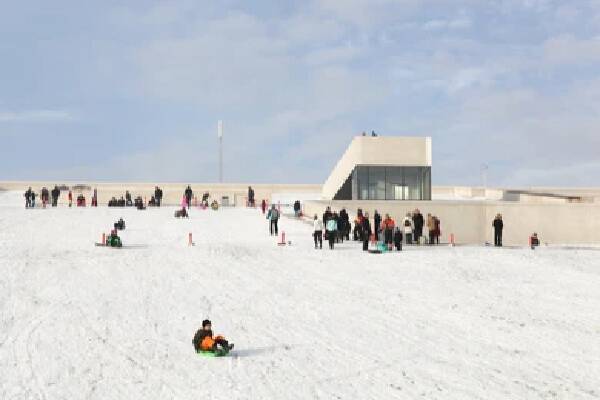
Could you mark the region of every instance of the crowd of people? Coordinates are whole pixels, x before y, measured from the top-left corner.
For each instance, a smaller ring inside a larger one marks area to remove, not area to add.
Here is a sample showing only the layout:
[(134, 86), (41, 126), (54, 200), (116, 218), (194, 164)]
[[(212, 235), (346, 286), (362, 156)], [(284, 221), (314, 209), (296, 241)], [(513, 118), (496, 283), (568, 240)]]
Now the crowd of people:
[[(415, 244), (439, 244), (439, 238), (441, 234), (441, 225), (440, 218), (429, 213), (426, 220), (418, 209), (411, 213), (407, 213), (399, 225), (388, 213), (383, 216), (375, 209), (373, 216), (372, 223), (368, 213), (358, 208), (354, 222), (354, 227), (352, 228), (347, 210), (343, 209), (338, 213), (333, 211), (328, 206), (320, 219), (316, 214), (313, 219), (313, 235), (315, 248), (322, 248), (323, 239), (329, 242), (329, 249), (334, 249), (335, 244), (350, 239), (351, 232), (354, 240), (363, 242), (363, 250), (369, 250), (369, 242), (377, 242), (382, 244), (386, 250), (402, 250), (403, 242), (410, 245)], [(422, 235), (426, 226), (428, 235)]]
[[(49, 204), (53, 207), (57, 207), (61, 193), (61, 189), (56, 185), (50, 192), (47, 187), (43, 187), (40, 191), (39, 198), (41, 202), (41, 207), (44, 208)], [(36, 208), (36, 199), (39, 195), (30, 187), (24, 192), (25, 202), (25, 208)], [(82, 207), (86, 207), (86, 198), (82, 193), (78, 193), (76, 200), (76, 206)], [(97, 190), (94, 188), (91, 200), (91, 207), (97, 207), (98, 204), (97, 199)], [(73, 206), (73, 192), (67, 188), (67, 198), (69, 207)]]
[[(334, 249), (336, 244), (351, 239), (362, 242), (364, 251), (369, 249), (369, 243), (378, 243), (388, 250), (402, 250), (402, 245), (440, 245), (441, 229), (440, 217), (429, 213), (424, 217), (420, 210), (416, 209), (397, 221), (388, 214), (382, 215), (375, 209), (372, 218), (367, 213), (358, 208), (355, 219), (351, 222), (346, 208), (336, 212), (327, 207), (321, 217), (314, 215), (313, 222), (313, 235), (315, 248), (321, 249), (324, 241), (328, 243), (330, 249)], [(43, 208), (49, 204), (56, 208), (62, 191), (66, 191), (69, 208), (73, 205), (73, 193), (68, 187), (55, 185), (50, 191), (46, 186), (41, 189), (39, 195), (30, 187), (24, 193), (26, 208), (35, 208), (38, 197)], [(135, 207), (142, 210), (147, 207), (161, 207), (164, 191), (157, 185), (148, 203), (139, 194), (134, 200), (128, 189), (121, 198), (112, 197), (108, 202), (108, 207)], [(281, 210), (273, 204), (270, 208), (264, 198), (259, 205), (269, 222), (270, 235), (278, 235)], [(192, 198), (196, 202), (192, 189), (189, 184), (184, 190), (181, 210), (176, 211), (176, 217), (189, 217), (187, 210), (192, 206)], [(495, 247), (502, 247), (504, 223), (501, 214), (497, 214), (492, 223)], [(204, 192), (201, 198), (201, 207), (210, 207), (216, 211), (219, 207), (218, 201), (214, 200), (209, 204), (209, 192)], [(254, 189), (248, 185), (247, 207), (256, 207)], [(303, 217), (301, 202), (297, 199), (293, 204), (294, 217)], [(81, 193), (77, 193), (76, 206), (83, 207), (87, 205), (85, 196)], [(540, 240), (535, 231), (530, 237), (530, 244), (532, 248), (539, 246)], [(98, 207), (98, 190), (94, 188), (91, 197), (91, 207)]]

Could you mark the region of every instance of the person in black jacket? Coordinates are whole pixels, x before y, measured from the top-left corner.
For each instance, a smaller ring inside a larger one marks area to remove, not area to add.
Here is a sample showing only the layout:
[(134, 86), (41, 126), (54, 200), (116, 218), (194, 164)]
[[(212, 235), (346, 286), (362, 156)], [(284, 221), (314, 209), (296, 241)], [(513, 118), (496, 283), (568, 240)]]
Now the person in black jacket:
[(189, 184), (185, 190), (184, 194), (186, 201), (186, 202), (188, 209), (189, 209), (191, 205), (191, 201), (193, 194), (193, 192)]
[(52, 207), (56, 207), (57, 205), (58, 199), (60, 195), (60, 189), (55, 185), (54, 190), (53, 188), (51, 192), (52, 200)]
[(370, 237), (372, 233), (371, 227), (370, 225), (368, 213), (365, 213), (363, 219), (362, 218), (361, 228), (363, 247), (363, 251), (368, 251), (368, 245)]
[(155, 188), (154, 199), (155, 197), (155, 205), (158, 207), (160, 207), (162, 199), (163, 194), (162, 189), (157, 186)]
[(250, 207), (255, 207), (255, 193), (252, 187), (250, 186), (248, 186), (248, 202), (247, 206)]
[(361, 208), (357, 209), (357, 216), (354, 221), (353, 239), (356, 241), (361, 240), (362, 242), (362, 232), (361, 234), (362, 225), (363, 213)]
[(294, 211), (294, 215), (297, 217), (301, 216), (300, 215), (301, 208), (301, 204), (300, 201), (296, 200), (294, 203), (293, 207)]
[(326, 210), (323, 214), (322, 217), (323, 224), (326, 230), (325, 231), (324, 239), (327, 240), (328, 240), (328, 232), (326, 228), (327, 226), (327, 222), (333, 215), (329, 206), (327, 208), (326, 206)]
[(325, 226), (327, 222), (333, 215), (329, 206), (328, 206), (322, 217), (322, 220), (324, 224)]
[(379, 233), (381, 221), (381, 217), (377, 210), (375, 210), (374, 213), (374, 228), (375, 240), (378, 241), (379, 239)]
[(419, 209), (416, 209), (413, 214), (412, 218), (413, 222), (413, 237), (417, 244), (420, 244), (420, 240), (423, 234), (424, 218)]
[(339, 216), (341, 223), (340, 233), (342, 237), (342, 240), (345, 236), (345, 239), (349, 241), (350, 239), (350, 232), (351, 228), (350, 227), (349, 216), (346, 210), (342, 209), (339, 214)]
[(24, 194), (24, 198), (25, 196), (26, 202), (25, 207), (28, 208), (32, 207), (31, 206), (31, 197), (33, 192), (32, 191), (31, 187), (29, 187), (27, 191)]
[(494, 245), (498, 247), (502, 247), (502, 239), (503, 223), (502, 216), (501, 214), (497, 214), (494, 220), (492, 225), (494, 229)]
[(343, 237), (341, 229), (343, 228), (343, 222), (341, 221), (339, 216), (337, 212), (334, 212), (332, 218), (336, 223), (335, 239), (335, 243), (339, 243), (342, 242), (343, 244)]
[(402, 243), (403, 237), (402, 232), (399, 227), (396, 227), (394, 233), (394, 243), (397, 251), (402, 251)]
[(192, 341), (194, 348), (196, 352), (203, 351), (216, 351), (220, 348), (228, 352), (234, 348), (234, 344), (229, 344), (227, 340), (226, 341), (224, 337), (220, 336), (213, 337), (213, 333), (211, 327), (211, 320), (204, 320), (202, 323), (202, 328), (197, 331)]

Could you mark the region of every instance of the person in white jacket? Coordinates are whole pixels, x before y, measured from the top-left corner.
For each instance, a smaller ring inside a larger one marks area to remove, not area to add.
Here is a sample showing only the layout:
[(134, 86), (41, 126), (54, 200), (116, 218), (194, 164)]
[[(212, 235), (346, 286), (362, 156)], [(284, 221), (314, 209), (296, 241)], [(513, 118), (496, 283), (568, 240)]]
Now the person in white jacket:
[(406, 240), (406, 244), (412, 244), (413, 229), (413, 225), (412, 218), (410, 213), (407, 213), (402, 223), (402, 227)]
[(318, 249), (322, 249), (322, 240), (323, 242), (322, 235), (324, 227), (324, 226), (322, 221), (318, 219), (318, 217), (315, 213), (314, 218), (313, 224), (314, 230), (313, 235), (314, 239), (315, 249), (320, 248)]

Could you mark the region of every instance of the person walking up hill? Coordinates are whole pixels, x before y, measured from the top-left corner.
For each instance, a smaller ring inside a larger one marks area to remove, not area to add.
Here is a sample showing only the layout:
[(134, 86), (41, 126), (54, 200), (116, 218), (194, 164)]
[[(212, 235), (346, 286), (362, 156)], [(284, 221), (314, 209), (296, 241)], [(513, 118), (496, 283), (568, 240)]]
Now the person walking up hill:
[(336, 242), (337, 234), (337, 219), (333, 217), (327, 220), (326, 226), (327, 236), (329, 244), (329, 247), (332, 251), (334, 248), (334, 243)]
[(270, 235), (278, 235), (278, 227), (279, 211), (274, 204), (272, 206), (267, 215), (267, 219), (269, 220), (270, 231)]
[(322, 240), (323, 242), (322, 236), (324, 227), (322, 221), (318, 219), (318, 218), (317, 214), (314, 215), (313, 228), (314, 228), (313, 233), (315, 249), (319, 248), (322, 249)]

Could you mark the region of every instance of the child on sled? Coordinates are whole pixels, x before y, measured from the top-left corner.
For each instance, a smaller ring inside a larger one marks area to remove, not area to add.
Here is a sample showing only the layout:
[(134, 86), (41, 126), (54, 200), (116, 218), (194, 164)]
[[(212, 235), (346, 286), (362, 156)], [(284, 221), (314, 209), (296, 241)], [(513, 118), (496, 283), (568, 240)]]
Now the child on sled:
[(210, 320), (204, 320), (202, 323), (202, 328), (197, 331), (192, 342), (196, 352), (222, 352), (227, 353), (234, 348), (234, 344), (229, 343), (223, 336), (213, 336), (212, 328)]

